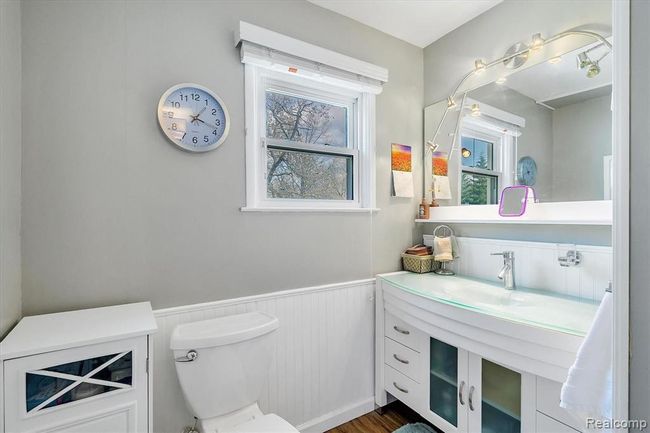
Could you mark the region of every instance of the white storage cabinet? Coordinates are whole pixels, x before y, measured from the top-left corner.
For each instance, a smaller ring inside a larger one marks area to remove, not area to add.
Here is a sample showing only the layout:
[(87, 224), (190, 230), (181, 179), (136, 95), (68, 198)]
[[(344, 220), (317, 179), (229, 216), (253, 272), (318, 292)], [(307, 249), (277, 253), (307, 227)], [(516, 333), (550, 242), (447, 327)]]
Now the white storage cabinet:
[(157, 328), (150, 304), (148, 302), (44, 315), (23, 318), (0, 344), (0, 358), (3, 372), (2, 395), (3, 418), (0, 430), (6, 433), (38, 432), (103, 433), (140, 433), (151, 432), (151, 371), (152, 335)]

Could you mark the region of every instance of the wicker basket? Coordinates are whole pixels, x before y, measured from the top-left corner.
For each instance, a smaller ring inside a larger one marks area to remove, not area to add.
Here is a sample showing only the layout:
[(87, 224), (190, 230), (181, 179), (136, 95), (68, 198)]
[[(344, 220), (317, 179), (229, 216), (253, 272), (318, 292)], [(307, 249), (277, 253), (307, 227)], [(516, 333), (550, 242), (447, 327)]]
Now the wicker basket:
[(403, 253), (402, 258), (403, 266), (404, 270), (417, 273), (425, 273), (433, 271), (433, 255), (428, 255), (420, 256)]

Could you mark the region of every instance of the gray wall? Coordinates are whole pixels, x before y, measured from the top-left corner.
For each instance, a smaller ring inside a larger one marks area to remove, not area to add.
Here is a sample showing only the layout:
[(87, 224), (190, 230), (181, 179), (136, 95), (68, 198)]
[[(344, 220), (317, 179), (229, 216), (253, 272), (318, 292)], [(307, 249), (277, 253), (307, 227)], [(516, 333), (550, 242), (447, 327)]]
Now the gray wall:
[[(390, 142), (413, 145), (415, 169), (421, 171), (422, 115), (422, 50), (305, 1), (46, 1), (33, 0), (23, 4), (23, 65), (24, 95), (23, 166), (23, 286), (24, 314), (32, 314), (150, 299), (156, 308), (256, 294), (271, 291), (371, 277), (374, 273), (399, 269), (399, 252), (412, 243), (415, 229), (412, 223), (422, 188), (416, 177), (416, 199), (390, 198)], [(243, 70), (232, 38), (240, 19), (389, 68), (390, 80), (377, 100), (377, 214), (243, 213), (238, 209), (245, 204)], [(193, 156), (175, 149), (159, 131), (154, 112), (161, 93), (173, 84), (189, 81), (204, 84), (220, 95), (231, 112), (232, 126), (228, 140), (217, 151)]]
[(650, 3), (645, 0), (632, 0), (631, 6), (631, 118), (630, 181), (631, 185), (630, 216), (630, 308), (631, 342), (630, 387), (630, 419), (650, 419), (650, 317), (648, 313), (650, 309), (650, 201), (647, 196), (650, 189), (650, 148), (647, 143), (650, 132), (650, 87), (648, 80), (650, 73)]
[(604, 165), (603, 156), (612, 154), (612, 127), (611, 96), (607, 95), (564, 106), (553, 111), (553, 187), (552, 196), (554, 201), (595, 200), (604, 200)]
[[(461, 77), (473, 67), (474, 60), (478, 58), (489, 60), (499, 58), (515, 41), (529, 41), (533, 33), (540, 32), (544, 35), (551, 35), (570, 28), (583, 26), (609, 34), (611, 30), (611, 0), (562, 1), (548, 0), (504, 0), (502, 3), (464, 24), (424, 49), (424, 101), (425, 107), (446, 97), (458, 83)], [(501, 225), (459, 226), (460, 235), (506, 239), (524, 239), (573, 242), (588, 244), (611, 245), (611, 230), (607, 227), (558, 227), (551, 229), (547, 226), (530, 226), (524, 231)], [(430, 224), (419, 224), (419, 232), (430, 233), (433, 229)]]
[(20, 214), (21, 122), (21, 17), (20, 2), (16, 0), (0, 0), (0, 210), (0, 338), (14, 325), (21, 315), (21, 267), (20, 238)]

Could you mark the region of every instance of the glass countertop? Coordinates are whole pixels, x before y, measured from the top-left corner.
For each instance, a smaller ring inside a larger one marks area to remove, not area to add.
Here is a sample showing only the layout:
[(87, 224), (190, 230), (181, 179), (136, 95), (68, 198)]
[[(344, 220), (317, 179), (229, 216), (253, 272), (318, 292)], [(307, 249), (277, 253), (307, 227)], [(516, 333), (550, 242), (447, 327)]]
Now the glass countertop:
[(585, 300), (552, 292), (522, 288), (507, 290), (497, 283), (461, 276), (440, 276), (432, 273), (420, 274), (405, 272), (378, 276), (382, 279), (408, 292), (446, 304), (511, 321), (579, 336), (586, 336), (599, 305), (597, 301)]

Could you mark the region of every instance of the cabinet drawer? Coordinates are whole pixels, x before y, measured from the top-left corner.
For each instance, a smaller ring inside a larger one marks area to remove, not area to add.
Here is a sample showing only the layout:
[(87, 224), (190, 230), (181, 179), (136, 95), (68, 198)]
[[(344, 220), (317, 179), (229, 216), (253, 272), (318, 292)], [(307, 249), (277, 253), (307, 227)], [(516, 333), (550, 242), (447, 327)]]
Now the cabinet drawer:
[(537, 376), (537, 410), (580, 431), (583, 426), (566, 410), (560, 407), (560, 396), (562, 384), (548, 379)]
[(572, 428), (556, 420), (545, 415), (540, 412), (536, 412), (536, 433), (575, 433), (579, 431)]
[(418, 352), (422, 352), (427, 339), (422, 332), (387, 312), (386, 311), (385, 316), (384, 330), (385, 336), (404, 345), (405, 346)]
[(388, 365), (384, 365), (384, 370), (385, 390), (401, 401), (403, 402), (416, 411), (420, 409), (420, 405), (425, 399), (422, 391), (424, 387)]
[(384, 347), (384, 357), (385, 363), (389, 365), (405, 375), (419, 383), (422, 382), (422, 375), (420, 370), (421, 366), (421, 354), (409, 348), (386, 337)]

